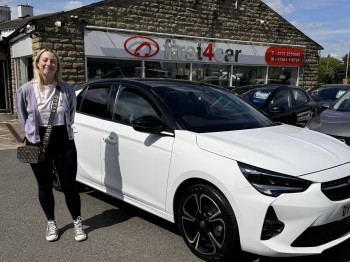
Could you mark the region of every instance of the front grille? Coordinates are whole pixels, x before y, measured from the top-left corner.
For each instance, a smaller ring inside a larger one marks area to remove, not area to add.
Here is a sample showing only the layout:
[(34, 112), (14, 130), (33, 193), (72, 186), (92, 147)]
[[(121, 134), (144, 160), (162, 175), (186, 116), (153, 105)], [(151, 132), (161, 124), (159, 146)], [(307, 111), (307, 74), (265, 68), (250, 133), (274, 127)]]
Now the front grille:
[(327, 182), (321, 183), (321, 190), (330, 200), (334, 201), (338, 201), (350, 198), (350, 176)]
[(311, 227), (304, 231), (291, 245), (293, 247), (312, 247), (319, 246), (337, 239), (342, 236), (349, 232), (350, 232), (350, 216), (339, 221), (334, 222), (324, 225)]
[(349, 146), (350, 146), (350, 137), (335, 136), (332, 135), (332, 137), (333, 137), (343, 142)]

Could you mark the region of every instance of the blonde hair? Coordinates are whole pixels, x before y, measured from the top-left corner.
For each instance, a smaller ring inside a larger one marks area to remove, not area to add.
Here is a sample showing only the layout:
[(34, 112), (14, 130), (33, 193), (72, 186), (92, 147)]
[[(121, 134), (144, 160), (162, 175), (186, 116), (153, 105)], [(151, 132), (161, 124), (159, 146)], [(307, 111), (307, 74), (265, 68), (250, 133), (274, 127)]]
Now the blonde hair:
[(44, 84), (44, 80), (42, 74), (42, 73), (39, 69), (38, 65), (41, 55), (45, 52), (50, 52), (55, 55), (55, 56), (57, 60), (57, 70), (54, 77), (54, 80), (58, 83), (62, 82), (62, 78), (61, 65), (60, 60), (56, 52), (50, 49), (43, 49), (39, 51), (35, 58), (33, 62), (34, 74), (34, 79), (36, 83), (37, 83), (39, 88), (42, 88)]

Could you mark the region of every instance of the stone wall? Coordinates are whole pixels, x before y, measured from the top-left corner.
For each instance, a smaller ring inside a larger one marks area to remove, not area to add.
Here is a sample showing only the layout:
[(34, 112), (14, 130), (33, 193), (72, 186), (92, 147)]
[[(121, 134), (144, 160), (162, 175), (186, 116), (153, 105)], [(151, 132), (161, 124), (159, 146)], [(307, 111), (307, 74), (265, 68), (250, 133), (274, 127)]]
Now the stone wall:
[[(300, 84), (308, 88), (316, 85), (318, 76), (319, 50), (322, 48), (262, 2), (258, 0), (237, 0), (237, 7), (235, 0), (133, 0), (124, 1), (118, 0), (107, 0), (71, 11), (36, 20), (37, 26), (36, 32), (32, 35), (33, 43), (33, 57), (41, 48), (51, 48), (57, 51), (62, 63), (63, 79), (71, 84), (78, 84), (85, 81), (84, 62), (84, 29), (86, 25), (110, 28), (115, 28), (204, 37), (269, 43), (305, 46), (304, 66), (301, 70), (302, 76)], [(55, 21), (63, 21), (63, 27), (55, 27)]]
[(38, 31), (32, 38), (33, 40), (33, 59), (39, 50), (46, 48), (55, 50), (60, 58), (62, 67), (62, 74), (64, 81), (73, 84), (81, 83), (85, 81), (84, 73), (84, 27), (80, 24), (67, 22), (64, 26), (57, 28), (54, 23), (62, 18), (57, 16), (38, 21), (37, 25)]

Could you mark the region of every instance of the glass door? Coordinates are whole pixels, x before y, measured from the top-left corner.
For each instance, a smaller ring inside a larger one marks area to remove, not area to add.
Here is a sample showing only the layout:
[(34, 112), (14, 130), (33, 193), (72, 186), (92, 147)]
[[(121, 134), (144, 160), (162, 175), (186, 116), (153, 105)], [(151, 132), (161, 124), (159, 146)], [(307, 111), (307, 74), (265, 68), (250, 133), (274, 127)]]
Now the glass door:
[(2, 60), (0, 60), (0, 112), (5, 111), (9, 111), (9, 105), (8, 100), (9, 102), (8, 93), (7, 83), (6, 70), (6, 61)]

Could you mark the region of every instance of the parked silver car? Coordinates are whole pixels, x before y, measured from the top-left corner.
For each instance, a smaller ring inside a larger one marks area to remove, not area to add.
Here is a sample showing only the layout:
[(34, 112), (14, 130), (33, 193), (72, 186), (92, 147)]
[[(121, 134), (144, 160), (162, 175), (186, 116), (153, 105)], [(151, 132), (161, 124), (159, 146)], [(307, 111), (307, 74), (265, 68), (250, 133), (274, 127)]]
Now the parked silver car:
[(350, 146), (350, 90), (345, 93), (332, 104), (331, 104), (329, 108), (325, 110), (320, 114), (311, 119), (307, 124), (308, 128), (334, 137), (342, 141)]

